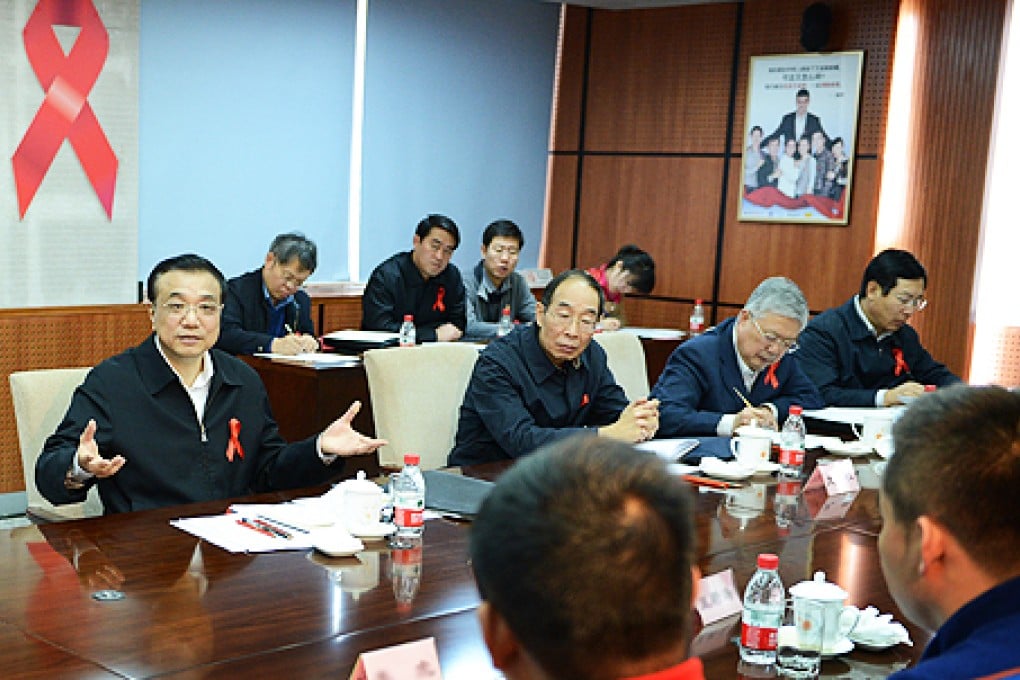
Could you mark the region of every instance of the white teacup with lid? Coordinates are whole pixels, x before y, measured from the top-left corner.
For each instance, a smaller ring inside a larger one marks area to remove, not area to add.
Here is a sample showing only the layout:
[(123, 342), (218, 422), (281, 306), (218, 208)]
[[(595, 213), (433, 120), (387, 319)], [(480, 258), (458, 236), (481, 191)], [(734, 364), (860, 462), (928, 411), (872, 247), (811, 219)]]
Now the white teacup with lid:
[(381, 513), (389, 499), (387, 495), (381, 487), (367, 479), (364, 471), (358, 471), (356, 478), (343, 481), (337, 486), (340, 493), (339, 512), (345, 527), (350, 534), (357, 536), (374, 530), (379, 526)]
[(731, 439), (730, 444), (731, 453), (741, 466), (755, 471), (764, 463), (769, 461), (774, 431), (754, 426), (743, 426), (736, 429), (734, 433), (736, 436)]
[(802, 616), (799, 612), (798, 603), (807, 600), (821, 602), (824, 608), (824, 632), (823, 653), (830, 653), (837, 649), (855, 627), (861, 612), (856, 607), (843, 605), (849, 594), (835, 583), (826, 581), (826, 574), (822, 571), (816, 571), (813, 580), (800, 582), (790, 587), (789, 591), (793, 598), (794, 615), (799, 627)]

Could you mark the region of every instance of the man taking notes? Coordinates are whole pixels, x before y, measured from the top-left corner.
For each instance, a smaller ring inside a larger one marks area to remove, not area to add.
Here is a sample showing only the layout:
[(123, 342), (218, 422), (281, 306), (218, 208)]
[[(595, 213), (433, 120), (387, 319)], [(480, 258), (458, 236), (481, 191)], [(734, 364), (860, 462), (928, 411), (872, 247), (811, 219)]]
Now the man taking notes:
[(523, 276), (515, 271), (524, 241), (523, 233), (513, 221), (502, 219), (490, 223), (483, 232), (481, 252), (483, 258), (464, 279), (466, 297), (467, 327), (465, 338), (469, 340), (487, 340), (497, 336), (498, 323), (504, 308), (509, 307), (512, 322), (534, 322), (536, 302)]
[(657, 401), (641, 399), (630, 404), (608, 367), (605, 351), (591, 340), (604, 305), (600, 287), (593, 277), (581, 270), (568, 270), (555, 277), (545, 289), (542, 303), (537, 304), (536, 324), (518, 327), (499, 342), (489, 344), (479, 355), (462, 403), (454, 448), (449, 457), (449, 465), (464, 465), (515, 458), (529, 453), (539, 446), (581, 432), (635, 443), (653, 437), (658, 427)]
[(455, 341), (461, 338), (466, 327), (464, 288), (459, 270), (449, 262), (460, 241), (459, 229), (451, 218), (433, 213), (421, 220), (417, 226), (411, 251), (394, 254), (374, 269), (365, 287), (362, 300), (362, 330), (398, 332), (406, 314), (413, 315), (417, 342)]
[(975, 388), (959, 385), (920, 397), (894, 425), (895, 455), (890, 459), (882, 479), (879, 506), (884, 523), (877, 543), (882, 567), (890, 592), (905, 615), (926, 630), (937, 630), (915, 666), (889, 676), (897, 680), (957, 678), (1020, 678), (1020, 499), (1020, 394), (997, 387)]
[(798, 337), (807, 320), (808, 310), (805, 298), (794, 282), (782, 277), (772, 277), (759, 284), (737, 316), (682, 344), (672, 354), (650, 395), (661, 402), (659, 435), (663, 437), (693, 436), (729, 436), (737, 427), (755, 422), (761, 426), (775, 428), (786, 418), (790, 406), (795, 404), (807, 409), (822, 407), (822, 400), (814, 386), (801, 371), (796, 361), (787, 354), (796, 350)]
[(889, 406), (901, 403), (903, 397), (916, 397), (923, 393), (925, 384), (943, 386), (959, 382), (959, 378), (938, 362), (922, 347), (917, 333), (908, 323), (913, 314), (925, 308), (926, 271), (912, 254), (904, 250), (888, 249), (873, 257), (864, 272), (859, 293), (841, 306), (828, 310), (811, 320), (801, 336), (801, 349), (796, 356), (804, 371), (818, 388), (828, 406)]
[(181, 255), (158, 263), (149, 276), (147, 288), (154, 333), (140, 344), (95, 366), (75, 392), (63, 421), (47, 440), (36, 466), (36, 482), (42, 495), (55, 504), (84, 501), (89, 486), (97, 484), (106, 513), (131, 511), (324, 483), (342, 472), (343, 462), (338, 457), (369, 453), (385, 443), (359, 434), (350, 425), (360, 406), (357, 402), (318, 436), (289, 445), (279, 436), (265, 390), (257, 374), (243, 362), (213, 347), (219, 334), (222, 301), (226, 286), (223, 276), (211, 262), (196, 255)]
[(477, 611), (482, 633), (494, 666), (509, 680), (703, 680), (701, 659), (686, 657), (692, 608), (700, 575), (696, 562), (693, 505), (688, 487), (677, 477), (667, 473), (664, 462), (621, 443), (597, 438), (576, 437), (545, 447), (507, 471), (487, 496), (471, 528), (471, 563), (482, 601)]
[(230, 280), (223, 310), (222, 327), (216, 348), (235, 354), (253, 354), (259, 352), (271, 352), (281, 354), (294, 354), (316, 351), (318, 345), (310, 313), (311, 307), (310, 298), (301, 288), (305, 281), (315, 270), (317, 263), (317, 250), (315, 244), (297, 232), (278, 235), (273, 241), (262, 267)]

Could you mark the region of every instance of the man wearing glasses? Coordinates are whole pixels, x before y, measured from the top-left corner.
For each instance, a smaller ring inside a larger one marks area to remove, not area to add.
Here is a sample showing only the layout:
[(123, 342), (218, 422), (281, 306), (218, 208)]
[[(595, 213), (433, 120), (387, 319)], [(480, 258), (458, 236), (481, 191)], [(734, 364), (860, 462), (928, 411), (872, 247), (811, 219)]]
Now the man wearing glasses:
[(608, 437), (632, 443), (652, 438), (658, 427), (658, 402), (642, 398), (630, 404), (608, 367), (605, 351), (591, 340), (604, 307), (601, 288), (592, 276), (580, 270), (568, 270), (555, 277), (545, 289), (542, 302), (536, 305), (536, 324), (519, 326), (499, 342), (489, 344), (479, 355), (462, 403), (455, 445), (449, 457), (450, 465), (466, 465), (517, 458), (551, 442), (579, 433)]
[(467, 326), (465, 337), (470, 340), (495, 338), (498, 334), (498, 323), (504, 308), (509, 307), (511, 321), (529, 323), (534, 321), (536, 302), (524, 277), (515, 271), (524, 241), (523, 233), (515, 223), (502, 218), (489, 224), (483, 232), (481, 252), (482, 259), (464, 280), (466, 296)]
[(738, 315), (680, 345), (671, 355), (650, 396), (661, 401), (659, 436), (730, 436), (737, 427), (753, 424), (774, 429), (787, 417), (790, 405), (799, 405), (806, 409), (818, 408), (824, 405), (818, 391), (789, 354), (798, 349), (798, 336), (807, 321), (808, 311), (806, 300), (795, 282), (782, 277), (772, 277), (763, 281), (752, 293)]
[(818, 387), (827, 405), (850, 406), (891, 406), (923, 394), (925, 385), (943, 386), (959, 382), (959, 378), (938, 362), (922, 347), (917, 333), (908, 323), (913, 314), (925, 308), (926, 270), (912, 254), (904, 250), (887, 249), (875, 256), (869, 263), (864, 273), (859, 293), (841, 306), (826, 311), (814, 318), (805, 328), (797, 357), (806, 374)]
[(181, 255), (156, 264), (147, 282), (153, 333), (144, 342), (94, 367), (75, 392), (63, 421), (47, 440), (36, 464), (36, 482), (41, 493), (54, 504), (82, 502), (90, 486), (96, 483), (107, 514), (247, 495), (252, 493), (323, 484), (343, 471), (343, 463), (338, 457), (369, 453), (385, 443), (359, 434), (349, 425), (361, 406), (356, 402), (319, 435), (289, 445), (280, 437), (260, 378), (247, 364), (213, 347), (220, 330), (221, 301), (227, 284), (213, 263), (197, 255)]
[(318, 345), (310, 312), (311, 305), (310, 298), (301, 288), (317, 266), (317, 249), (315, 244), (298, 232), (279, 234), (273, 241), (262, 267), (230, 280), (223, 313), (221, 334), (216, 347), (232, 354), (253, 354), (257, 352), (268, 352), (291, 355), (316, 351)]
[(362, 330), (398, 332), (406, 314), (413, 316), (417, 342), (456, 341), (463, 335), (467, 323), (463, 282), (459, 270), (449, 262), (460, 241), (459, 229), (451, 218), (437, 214), (431, 214), (422, 219), (417, 226), (413, 240), (413, 250), (395, 254), (377, 266), (371, 274), (364, 290), (362, 300)]

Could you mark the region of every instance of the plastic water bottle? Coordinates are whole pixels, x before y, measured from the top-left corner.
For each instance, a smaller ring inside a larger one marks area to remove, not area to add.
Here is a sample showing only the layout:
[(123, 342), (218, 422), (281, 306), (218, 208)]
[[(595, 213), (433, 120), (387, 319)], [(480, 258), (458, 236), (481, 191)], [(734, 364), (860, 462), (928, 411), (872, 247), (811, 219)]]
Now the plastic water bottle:
[(745, 662), (758, 665), (769, 665), (775, 663), (778, 643), (778, 633), (784, 615), (785, 603), (785, 590), (777, 570), (779, 562), (778, 556), (774, 554), (764, 553), (758, 555), (757, 562), (758, 569), (748, 583), (744, 596), (740, 644), (740, 657)]
[(804, 459), (806, 428), (802, 416), (803, 408), (798, 405), (790, 405), (789, 415), (783, 426), (780, 437), (779, 471), (781, 475), (799, 476), (803, 467)]
[(399, 345), (402, 347), (412, 347), (416, 345), (416, 332), (412, 314), (405, 314), (399, 331)]
[(508, 334), (512, 330), (513, 324), (513, 320), (511, 314), (511, 309), (509, 305), (503, 307), (497, 329), (497, 336), (502, 337)]
[(419, 467), (420, 455), (408, 453), (404, 457), (404, 466), (400, 474), (395, 478), (393, 491), (394, 523), (397, 528), (397, 539), (421, 536), (424, 530), (425, 482)]
[(701, 334), (704, 329), (704, 316), (703, 299), (696, 299), (689, 320), (689, 332), (692, 337)]

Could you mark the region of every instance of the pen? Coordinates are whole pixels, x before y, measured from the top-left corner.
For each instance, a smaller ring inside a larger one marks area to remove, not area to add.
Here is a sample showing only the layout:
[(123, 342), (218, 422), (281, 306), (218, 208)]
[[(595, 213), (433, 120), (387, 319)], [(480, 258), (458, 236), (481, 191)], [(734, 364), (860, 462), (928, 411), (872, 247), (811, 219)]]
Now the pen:
[(307, 534), (309, 531), (303, 528), (286, 523), (277, 519), (261, 515), (257, 515), (258, 518), (268, 523), (272, 523), (279, 526), (301, 533)]
[(291, 534), (275, 526), (271, 523), (260, 519), (252, 520), (253, 524), (262, 529), (274, 535), (288, 540), (292, 538)]
[(269, 531), (253, 524), (244, 518), (239, 518), (241, 519), (236, 520), (237, 524), (255, 531), (267, 536), (275, 538), (277, 536)]
[(293, 335), (294, 333), (290, 325), (285, 323), (284, 327), (288, 334), (289, 334)]
[(742, 394), (736, 386), (732, 387), (738, 397), (747, 408), (753, 409), (755, 408), (751, 402)]
[(692, 475), (682, 475), (682, 479), (690, 484), (706, 486), (723, 489), (736, 488), (741, 488), (743, 485)]

